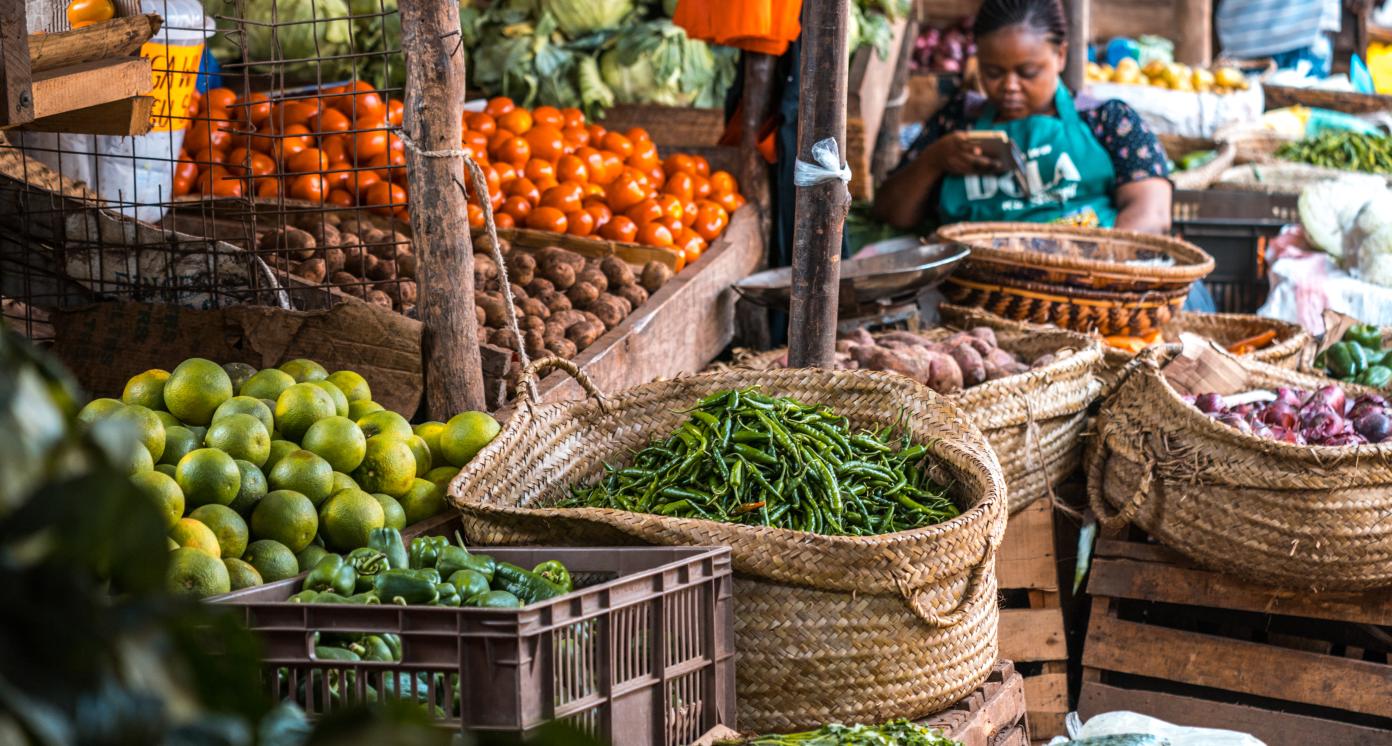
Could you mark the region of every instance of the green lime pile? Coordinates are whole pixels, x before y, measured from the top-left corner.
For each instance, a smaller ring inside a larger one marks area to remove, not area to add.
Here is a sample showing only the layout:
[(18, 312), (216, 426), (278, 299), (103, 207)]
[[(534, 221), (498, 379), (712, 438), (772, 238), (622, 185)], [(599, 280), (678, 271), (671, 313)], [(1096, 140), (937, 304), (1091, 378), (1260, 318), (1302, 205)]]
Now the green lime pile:
[(78, 419), (89, 424), (107, 421), (124, 428), (132, 443), (130, 480), (156, 504), (166, 520), (171, 558), (167, 584), (172, 591), (201, 598), (296, 576), (329, 551), (345, 553), (364, 545), (372, 528), (402, 528), (444, 511), (446, 486), (469, 460), (500, 431), (498, 423), (485, 412), (464, 412), (446, 423), (426, 422), (413, 427), (404, 417), (373, 402), (369, 383), (352, 370), (330, 372), (313, 360), (299, 359), (259, 371), (243, 363), (221, 364), (193, 357), (170, 371), (154, 369), (130, 378), (120, 399), (96, 399), (84, 407)]

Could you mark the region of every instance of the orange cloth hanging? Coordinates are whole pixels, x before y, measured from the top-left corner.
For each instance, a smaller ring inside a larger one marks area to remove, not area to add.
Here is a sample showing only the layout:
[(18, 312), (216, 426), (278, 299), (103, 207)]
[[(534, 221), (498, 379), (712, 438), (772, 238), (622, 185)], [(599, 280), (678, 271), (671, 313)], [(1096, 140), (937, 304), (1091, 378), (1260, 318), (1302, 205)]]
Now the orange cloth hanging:
[(690, 37), (710, 42), (766, 54), (781, 55), (800, 32), (801, 0), (679, 0), (673, 19), (676, 24), (683, 27)]

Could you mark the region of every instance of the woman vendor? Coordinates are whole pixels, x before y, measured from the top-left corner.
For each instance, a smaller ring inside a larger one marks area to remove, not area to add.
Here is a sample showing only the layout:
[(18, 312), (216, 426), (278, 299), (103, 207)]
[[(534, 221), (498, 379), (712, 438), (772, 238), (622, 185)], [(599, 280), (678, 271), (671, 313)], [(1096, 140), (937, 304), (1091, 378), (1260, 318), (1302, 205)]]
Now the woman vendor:
[[(967, 221), (1064, 222), (1164, 234), (1170, 229), (1172, 192), (1165, 152), (1136, 112), (1121, 101), (1078, 103), (1059, 78), (1067, 55), (1067, 26), (1060, 0), (984, 0), (974, 24), (980, 82), (983, 93), (963, 92), (931, 119), (897, 170), (878, 188), (874, 209), (878, 219), (904, 230)], [(990, 153), (969, 131), (1002, 131), (1025, 157), (1022, 177)], [(1020, 177), (1028, 181), (1029, 190), (1020, 188)]]

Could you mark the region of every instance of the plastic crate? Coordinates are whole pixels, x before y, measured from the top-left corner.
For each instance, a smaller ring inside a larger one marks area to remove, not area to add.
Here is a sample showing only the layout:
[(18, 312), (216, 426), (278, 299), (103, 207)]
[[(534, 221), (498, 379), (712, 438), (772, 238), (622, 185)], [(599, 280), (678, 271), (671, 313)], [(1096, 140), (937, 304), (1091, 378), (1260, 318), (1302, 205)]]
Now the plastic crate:
[[(728, 547), (514, 548), (470, 548), (527, 568), (554, 558), (570, 568), (579, 588), (569, 595), (520, 609), (445, 608), (424, 606), (291, 604), (284, 601), (299, 589), (300, 578), (282, 581), (219, 596), (214, 602), (237, 607), (262, 642), (266, 686), (275, 698), (296, 701), (311, 717), (376, 698), (396, 685), (385, 697), (420, 701), (440, 726), (525, 736), (547, 721), (562, 720), (608, 744), (691, 744), (716, 724), (736, 728), (732, 580)], [(403, 638), (403, 660), (399, 663), (348, 663), (321, 661), (312, 656), (314, 632), (394, 632)], [(411, 534), (453, 534), (459, 521), (452, 517)]]
[(1265, 253), (1266, 243), (1288, 224), (1298, 222), (1297, 195), (1217, 190), (1194, 191), (1176, 190), (1173, 203), (1173, 233), (1198, 246), (1215, 258), (1215, 269), (1204, 281), (1213, 296), (1219, 312), (1252, 313), (1264, 302), (1269, 291)]

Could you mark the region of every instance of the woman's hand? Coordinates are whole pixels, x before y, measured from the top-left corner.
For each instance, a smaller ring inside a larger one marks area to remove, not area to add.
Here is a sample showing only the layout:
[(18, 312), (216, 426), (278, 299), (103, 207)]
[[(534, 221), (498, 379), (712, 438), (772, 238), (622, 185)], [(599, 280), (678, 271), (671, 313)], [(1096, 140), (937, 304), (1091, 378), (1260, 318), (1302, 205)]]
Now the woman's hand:
[(1005, 169), (993, 158), (985, 155), (979, 144), (969, 137), (967, 131), (957, 131), (946, 135), (930, 146), (926, 155), (933, 158), (944, 172), (960, 175), (985, 174), (999, 174)]

